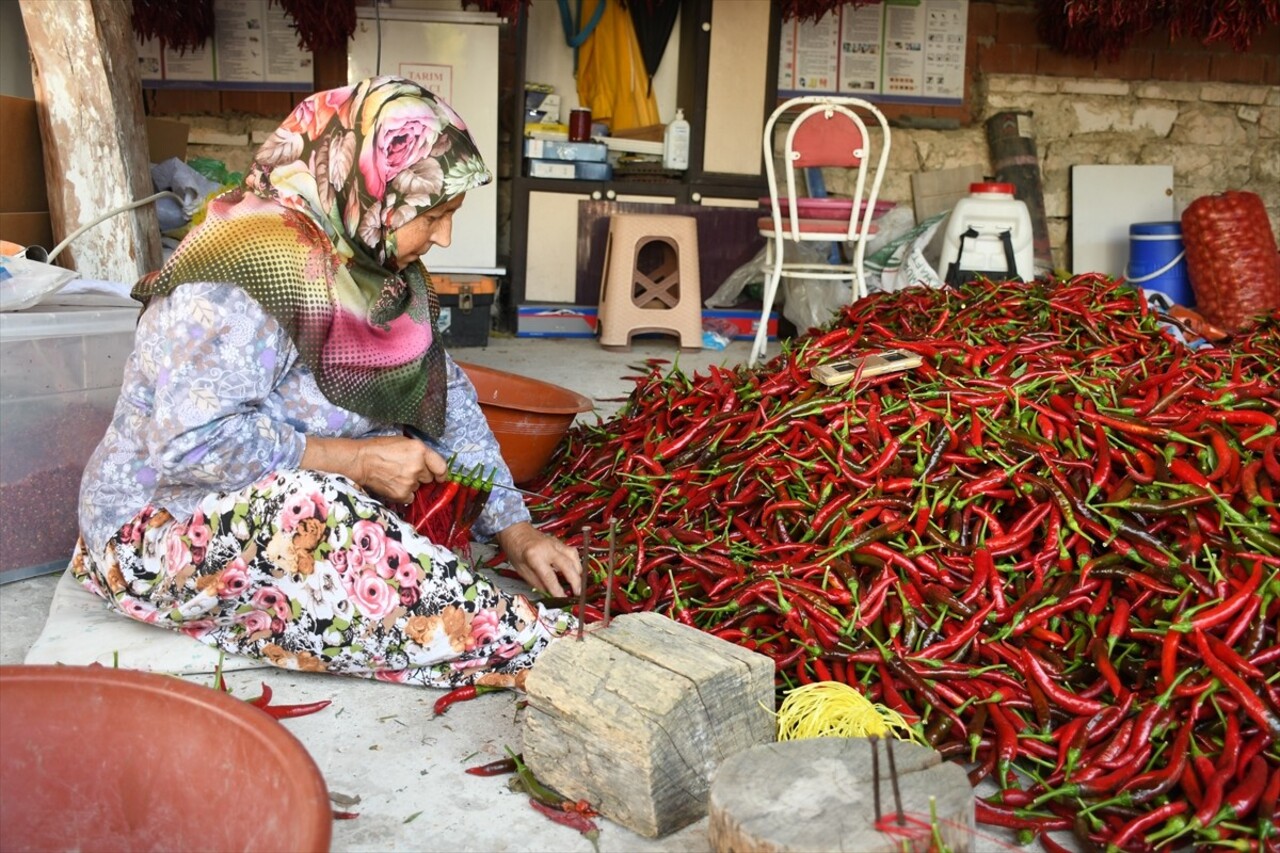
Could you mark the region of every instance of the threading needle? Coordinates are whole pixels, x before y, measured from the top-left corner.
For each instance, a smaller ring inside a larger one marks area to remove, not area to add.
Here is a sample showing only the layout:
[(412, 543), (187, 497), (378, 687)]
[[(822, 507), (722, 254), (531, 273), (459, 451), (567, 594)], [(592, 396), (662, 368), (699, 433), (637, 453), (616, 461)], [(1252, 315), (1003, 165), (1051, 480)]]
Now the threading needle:
[(583, 641), (584, 637), (585, 615), (587, 583), (586, 579), (588, 575), (587, 569), (590, 547), (591, 526), (583, 525), (581, 529), (582, 534), (581, 561), (583, 572), (583, 577), (580, 583), (580, 588), (578, 614), (579, 622), (577, 636), (577, 641)]
[(611, 620), (612, 587), (615, 569), (616, 543), (616, 519), (610, 521), (608, 540), (608, 555), (606, 571), (606, 586), (603, 621), (603, 627), (607, 628)]
[(906, 823), (900, 793), (899, 782), (897, 774), (894, 754), (892, 746), (893, 738), (889, 736), (886, 740), (886, 748), (887, 752), (893, 793), (896, 811), (896, 824), (903, 827)]

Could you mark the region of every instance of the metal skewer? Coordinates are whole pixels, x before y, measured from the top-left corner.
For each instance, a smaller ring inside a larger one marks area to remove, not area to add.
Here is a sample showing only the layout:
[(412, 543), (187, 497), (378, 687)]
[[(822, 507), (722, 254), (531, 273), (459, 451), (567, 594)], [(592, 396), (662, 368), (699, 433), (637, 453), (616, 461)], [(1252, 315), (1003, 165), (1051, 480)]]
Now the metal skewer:
[(878, 827), (882, 817), (879, 770), (878, 736), (869, 734), (868, 739), (870, 742), (872, 757), (873, 795), (874, 804), (875, 824)]
[(590, 548), (591, 527), (583, 524), (582, 529), (581, 561), (583, 572), (583, 577), (580, 583), (579, 605), (578, 612), (579, 624), (577, 634), (577, 641), (583, 641), (584, 637), (585, 613), (587, 584), (585, 581)]
[(611, 619), (612, 587), (615, 570), (616, 542), (616, 519), (610, 521), (608, 540), (608, 554), (606, 572), (606, 586), (603, 621), (603, 627), (607, 628)]
[(906, 825), (905, 814), (903, 810), (896, 767), (894, 754), (892, 744), (894, 738), (888, 737), (886, 740), (886, 748), (887, 752), (893, 793), (896, 811), (896, 822), (898, 826), (902, 826)]

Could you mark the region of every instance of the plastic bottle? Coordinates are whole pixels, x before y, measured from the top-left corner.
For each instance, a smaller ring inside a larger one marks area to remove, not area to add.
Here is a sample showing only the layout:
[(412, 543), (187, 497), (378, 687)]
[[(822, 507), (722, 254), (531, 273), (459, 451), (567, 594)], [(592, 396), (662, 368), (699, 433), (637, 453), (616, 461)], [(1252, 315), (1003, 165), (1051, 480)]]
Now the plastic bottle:
[(676, 170), (687, 170), (689, 163), (690, 125), (684, 118), (682, 108), (677, 108), (675, 118), (665, 127), (663, 145), (663, 165), (665, 169)]

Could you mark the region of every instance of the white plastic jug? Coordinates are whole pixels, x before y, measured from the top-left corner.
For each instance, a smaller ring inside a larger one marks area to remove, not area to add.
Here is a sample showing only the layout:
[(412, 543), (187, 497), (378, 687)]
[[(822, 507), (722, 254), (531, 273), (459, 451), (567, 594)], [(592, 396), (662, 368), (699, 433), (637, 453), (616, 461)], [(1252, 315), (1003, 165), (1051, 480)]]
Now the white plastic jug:
[(957, 202), (946, 223), (938, 271), (948, 283), (980, 275), (997, 281), (1017, 277), (1025, 281), (1034, 279), (1034, 251), (1032, 225), (1026, 204), (1014, 197), (1015, 186), (1007, 183), (983, 182), (970, 184), (970, 195)]

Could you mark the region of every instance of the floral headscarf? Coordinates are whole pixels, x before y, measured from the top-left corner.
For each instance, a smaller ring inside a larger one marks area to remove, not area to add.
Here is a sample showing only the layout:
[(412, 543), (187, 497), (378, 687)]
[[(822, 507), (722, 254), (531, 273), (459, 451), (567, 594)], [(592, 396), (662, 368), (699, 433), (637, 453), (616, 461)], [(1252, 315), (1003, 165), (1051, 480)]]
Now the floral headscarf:
[(425, 211), (492, 180), (462, 119), (449, 106), (418, 85), (398, 77), (384, 76), (308, 96), (260, 148), (243, 186), (210, 201), (205, 221), (188, 235), (161, 270), (142, 278), (132, 292), (142, 302), (189, 282), (231, 282), (245, 289), (285, 328), (329, 401), (382, 422), (410, 425), (437, 438), (443, 432), (446, 385), (443, 352), (436, 327), (439, 305), (423, 265), (416, 261), (397, 274), (390, 268), (397, 251), (392, 233)]

